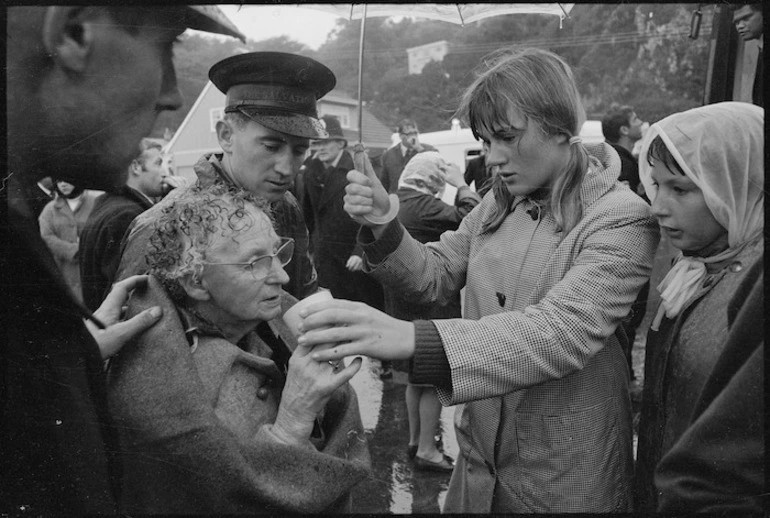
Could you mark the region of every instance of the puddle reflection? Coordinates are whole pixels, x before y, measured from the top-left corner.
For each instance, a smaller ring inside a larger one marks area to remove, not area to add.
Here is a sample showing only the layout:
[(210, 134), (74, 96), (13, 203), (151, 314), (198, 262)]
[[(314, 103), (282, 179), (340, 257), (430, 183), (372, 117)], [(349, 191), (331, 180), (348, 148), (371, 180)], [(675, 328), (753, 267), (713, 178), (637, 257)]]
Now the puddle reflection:
[[(446, 473), (415, 471), (412, 461), (407, 458), (408, 430), (408, 421), (404, 396), (406, 385), (396, 377), (391, 381), (384, 382), (379, 378), (380, 368), (379, 361), (365, 358), (361, 370), (351, 381), (357, 394), (363, 423), (367, 432), (372, 460), (372, 476), (358, 485), (353, 492), (353, 513), (438, 514), (445, 500), (450, 475)], [(458, 449), (453, 424), (454, 407), (442, 408), (441, 419), (442, 439), (446, 453), (456, 459)]]

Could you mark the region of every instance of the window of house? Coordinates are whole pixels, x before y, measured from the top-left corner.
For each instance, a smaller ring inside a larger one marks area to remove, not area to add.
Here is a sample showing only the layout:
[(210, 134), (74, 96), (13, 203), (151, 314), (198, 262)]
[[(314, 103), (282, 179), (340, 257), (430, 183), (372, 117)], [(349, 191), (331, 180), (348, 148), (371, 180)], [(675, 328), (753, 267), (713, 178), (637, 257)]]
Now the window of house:
[(224, 108), (222, 107), (220, 108), (214, 108), (210, 110), (210, 132), (216, 132), (216, 123), (224, 118)]
[(343, 106), (324, 104), (319, 105), (319, 116), (328, 115), (336, 116), (339, 120), (342, 128), (351, 128), (350, 123), (351, 119), (350, 108)]

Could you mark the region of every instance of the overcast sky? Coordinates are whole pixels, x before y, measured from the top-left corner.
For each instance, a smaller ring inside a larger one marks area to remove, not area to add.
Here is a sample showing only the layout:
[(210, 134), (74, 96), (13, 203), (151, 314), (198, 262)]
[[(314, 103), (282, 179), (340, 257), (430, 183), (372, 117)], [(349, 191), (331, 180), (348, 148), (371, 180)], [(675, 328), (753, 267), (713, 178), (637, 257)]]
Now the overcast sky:
[(232, 22), (249, 38), (257, 41), (284, 35), (307, 45), (315, 50), (326, 41), (327, 36), (335, 26), (336, 15), (306, 8), (302, 8), (293, 5), (223, 5), (219, 6)]

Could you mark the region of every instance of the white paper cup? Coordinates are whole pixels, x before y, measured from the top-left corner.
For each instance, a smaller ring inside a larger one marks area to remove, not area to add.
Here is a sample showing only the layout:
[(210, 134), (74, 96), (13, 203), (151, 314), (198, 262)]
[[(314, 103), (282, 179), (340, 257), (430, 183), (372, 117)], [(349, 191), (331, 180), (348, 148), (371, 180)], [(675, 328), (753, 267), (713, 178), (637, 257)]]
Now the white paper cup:
[(315, 304), (333, 300), (331, 293), (326, 290), (319, 291), (299, 301), (284, 313), (283, 318), (284, 322), (295, 337), (299, 335), (298, 327), (301, 321), (299, 314), (302, 309)]

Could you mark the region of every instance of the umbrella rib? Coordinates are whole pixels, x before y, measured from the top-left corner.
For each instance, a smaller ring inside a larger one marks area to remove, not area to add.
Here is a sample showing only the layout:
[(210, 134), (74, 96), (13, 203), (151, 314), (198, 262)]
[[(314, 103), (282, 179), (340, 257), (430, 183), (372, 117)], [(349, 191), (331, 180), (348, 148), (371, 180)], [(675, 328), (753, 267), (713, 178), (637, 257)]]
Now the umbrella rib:
[(463, 26), (464, 28), (464, 18), (463, 18), (461, 9), (459, 4), (455, 4), (460, 18), (462, 28)]
[(557, 3), (557, 4), (564, 14), (564, 17), (569, 18), (570, 18), (569, 14), (564, 8), (561, 3)]

